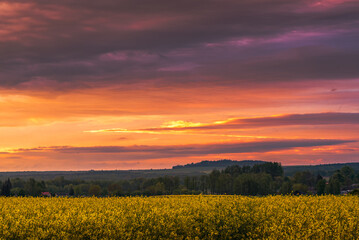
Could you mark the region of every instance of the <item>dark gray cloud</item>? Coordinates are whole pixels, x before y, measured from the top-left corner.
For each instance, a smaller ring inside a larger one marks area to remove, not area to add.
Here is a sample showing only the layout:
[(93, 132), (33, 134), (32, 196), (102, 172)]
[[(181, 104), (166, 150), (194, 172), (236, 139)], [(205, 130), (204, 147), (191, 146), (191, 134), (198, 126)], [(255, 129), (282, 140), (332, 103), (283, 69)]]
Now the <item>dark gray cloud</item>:
[[(312, 7), (312, 1), (298, 0), (293, 1), (277, 0), (267, 1), (263, 0), (223, 1), (216, 0), (182, 1), (176, 2), (161, 0), (135, 1), (131, 0), (119, 1), (106, 0), (102, 1), (34, 1), (1, 1), (9, 6), (0, 17), (0, 26), (3, 31), (0, 34), (0, 85), (5, 86), (14, 86), (23, 82), (33, 81), (39, 78), (58, 81), (79, 82), (123, 82), (141, 79), (163, 78), (169, 81), (203, 80), (205, 76), (216, 76), (220, 79), (226, 78), (230, 81), (249, 81), (262, 82), (266, 80), (341, 79), (359, 77), (359, 71), (355, 65), (359, 58), (358, 30), (359, 14), (359, 1), (346, 1), (340, 4), (323, 7)], [(172, 52), (184, 53), (185, 49), (188, 55), (174, 54)], [(73, 86), (82, 86), (75, 82)], [(237, 41), (242, 44), (231, 44)]]
[(307, 46), (285, 50), (273, 55), (247, 60), (237, 60), (229, 62), (214, 63), (203, 66), (203, 74), (219, 76), (230, 79), (234, 79), (252, 81), (256, 83), (265, 82), (274, 82), (283, 81), (292, 82), (304, 80), (340, 80), (351, 79), (359, 77), (359, 71), (357, 65), (359, 58), (359, 51), (348, 50), (324, 49), (319, 46)]
[(69, 146), (59, 147), (43, 147), (28, 149), (18, 149), (17, 152), (29, 153), (44, 152), (52, 152), (68, 154), (120, 154), (132, 159), (145, 159), (164, 158), (179, 157), (199, 155), (217, 154), (236, 153), (266, 152), (290, 149), (300, 147), (308, 147), (334, 145), (355, 142), (351, 140), (323, 139), (298, 139), (296, 140), (271, 140), (254, 142), (238, 143), (221, 143), (209, 144), (187, 145), (155, 146), (142, 145), (128, 146), (104, 146), (82, 147), (73, 147)]

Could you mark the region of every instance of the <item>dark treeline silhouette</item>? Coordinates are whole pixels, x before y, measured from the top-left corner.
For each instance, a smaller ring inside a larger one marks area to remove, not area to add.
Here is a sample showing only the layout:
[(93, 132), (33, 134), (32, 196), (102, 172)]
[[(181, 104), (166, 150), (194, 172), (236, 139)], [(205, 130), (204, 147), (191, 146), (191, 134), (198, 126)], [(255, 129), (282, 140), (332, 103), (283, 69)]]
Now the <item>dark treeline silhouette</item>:
[(213, 161), (209, 161), (207, 160), (196, 163), (192, 163), (184, 165), (177, 165), (172, 167), (172, 169), (195, 168), (193, 167), (209, 167), (222, 168), (234, 165), (247, 166), (251, 166), (259, 164), (265, 163), (264, 161), (256, 160), (243, 160), (239, 161), (226, 159), (222, 159), (222, 160)]
[(9, 196), (11, 195), (11, 191), (12, 185), (10, 179), (7, 179), (2, 185), (1, 191), (1, 195), (5, 196)]
[(280, 183), (283, 176), (283, 170), (279, 163), (268, 163), (256, 165), (252, 167), (248, 166), (239, 167), (241, 166), (230, 166), (221, 171), (217, 170), (213, 170), (209, 175), (205, 175), (198, 177), (185, 177), (184, 182), (184, 187), (193, 193), (214, 194), (230, 194), (253, 195), (263, 195), (276, 193), (277, 188), (280, 187)]
[(222, 170), (214, 170), (208, 174), (196, 176), (168, 176), (152, 178), (139, 178), (127, 180), (100, 181), (68, 180), (62, 176), (46, 181), (31, 178), (27, 179), (15, 178), (0, 182), (1, 187), (1, 195), (6, 196), (131, 196), (142, 195), (146, 196), (163, 195), (194, 194), (235, 194), (257, 196), (272, 194), (342, 194), (359, 192), (359, 190), (355, 190), (358, 186), (359, 176), (351, 167), (345, 166), (335, 172), (332, 176), (324, 178), (320, 174), (315, 175), (309, 171), (301, 171), (297, 172), (291, 177), (284, 176), (282, 166), (278, 163), (267, 162), (251, 166), (240, 166), (236, 165), (230, 166)]

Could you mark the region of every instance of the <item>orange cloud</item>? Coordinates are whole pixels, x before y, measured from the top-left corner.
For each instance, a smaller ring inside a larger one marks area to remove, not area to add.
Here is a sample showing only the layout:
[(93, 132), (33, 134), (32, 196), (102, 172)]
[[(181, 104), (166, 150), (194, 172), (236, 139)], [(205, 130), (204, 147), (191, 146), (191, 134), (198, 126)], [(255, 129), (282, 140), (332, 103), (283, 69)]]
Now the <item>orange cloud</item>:
[(161, 127), (155, 128), (140, 129), (136, 130), (118, 129), (89, 130), (88, 132), (96, 133), (97, 132), (122, 132), (145, 133), (158, 134), (163, 131), (173, 132), (207, 130), (236, 130), (256, 128), (271, 127), (281, 126), (279, 127), (298, 125), (310, 125), (314, 126), (319, 125), (340, 125), (344, 124), (357, 125), (359, 124), (359, 113), (314, 113), (310, 114), (292, 114), (264, 117), (242, 118), (233, 118), (225, 120), (213, 122), (208, 124), (204, 123), (195, 123), (183, 121), (172, 121), (161, 125)]
[[(7, 165), (9, 169), (25, 169), (29, 170), (42, 169), (59, 169), (63, 170), (78, 169), (94, 169), (145, 168), (147, 166), (160, 167), (170, 167), (179, 163), (183, 163), (196, 160), (228, 158), (237, 159), (253, 159), (273, 160), (282, 162), (284, 165), (307, 160), (320, 158), (324, 156), (332, 155), (337, 158), (345, 156), (343, 160), (353, 158), (356, 154), (348, 151), (342, 152), (338, 152), (330, 150), (331, 146), (339, 148), (350, 148), (351, 144), (357, 144), (353, 141), (329, 139), (304, 139), (290, 140), (282, 139), (280, 140), (273, 140), (241, 142), (180, 145), (143, 145), (121, 146), (100, 146), (84, 147), (64, 146), (42, 147), (23, 149), (13, 149), (7, 152), (2, 152), (0, 155), (1, 162), (0, 169)], [(317, 152), (313, 154), (311, 147), (327, 147), (329, 152)], [(14, 163), (21, 161), (20, 166)], [(292, 156), (289, 160), (285, 158)]]

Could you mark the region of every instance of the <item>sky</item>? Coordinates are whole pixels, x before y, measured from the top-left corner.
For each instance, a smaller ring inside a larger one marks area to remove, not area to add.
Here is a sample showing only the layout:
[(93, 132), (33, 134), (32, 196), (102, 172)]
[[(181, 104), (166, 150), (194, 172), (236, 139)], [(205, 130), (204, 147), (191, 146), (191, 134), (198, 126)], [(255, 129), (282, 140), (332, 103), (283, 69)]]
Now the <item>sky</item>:
[(0, 1), (0, 171), (90, 170), (170, 168), (174, 165), (210, 160), (228, 159), (239, 160), (249, 159), (279, 162), (283, 165), (296, 165), (359, 162), (359, 0), (183, 0), (179, 1), (157, 0), (64, 0), (60, 1), (22, 0)]

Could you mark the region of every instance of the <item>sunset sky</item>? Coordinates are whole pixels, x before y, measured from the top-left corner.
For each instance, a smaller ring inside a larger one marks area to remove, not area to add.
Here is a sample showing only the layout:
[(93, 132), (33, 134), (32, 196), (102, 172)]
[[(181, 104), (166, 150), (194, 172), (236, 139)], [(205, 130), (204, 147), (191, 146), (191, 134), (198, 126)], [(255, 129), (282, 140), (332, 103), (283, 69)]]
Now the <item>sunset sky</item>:
[(228, 159), (239, 160), (250, 159), (280, 162), (285, 165), (321, 164), (343, 162), (359, 162), (359, 1), (333, 0), (183, 0), (179, 1), (159, 0), (67, 0), (55, 1), (33, 0), (21, 1), (0, 1), (0, 171), (170, 168), (175, 165), (208, 160)]

